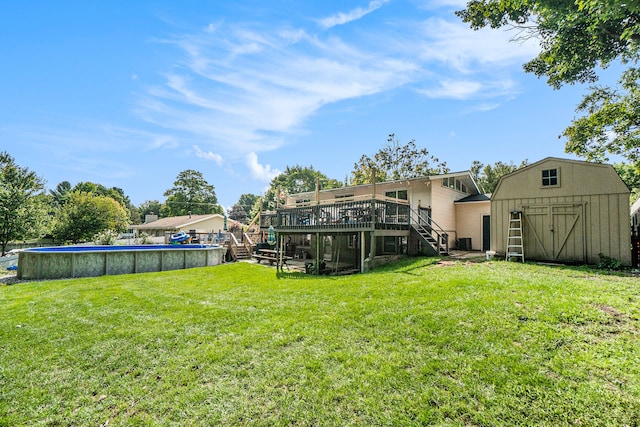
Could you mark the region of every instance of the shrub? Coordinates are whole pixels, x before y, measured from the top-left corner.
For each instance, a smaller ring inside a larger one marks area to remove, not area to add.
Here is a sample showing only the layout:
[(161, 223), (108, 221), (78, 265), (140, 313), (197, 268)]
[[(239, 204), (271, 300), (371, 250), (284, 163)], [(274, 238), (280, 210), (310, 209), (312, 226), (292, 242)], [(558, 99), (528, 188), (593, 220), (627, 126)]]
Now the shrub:
[(151, 238), (147, 233), (143, 232), (139, 234), (139, 243), (145, 245), (153, 244), (153, 240)]
[(119, 236), (119, 233), (113, 230), (104, 230), (94, 235), (94, 242), (99, 245), (114, 245), (117, 240)]
[(614, 258), (607, 256), (602, 253), (598, 253), (600, 260), (596, 267), (597, 269), (613, 270), (618, 271), (623, 269), (623, 265), (622, 262)]

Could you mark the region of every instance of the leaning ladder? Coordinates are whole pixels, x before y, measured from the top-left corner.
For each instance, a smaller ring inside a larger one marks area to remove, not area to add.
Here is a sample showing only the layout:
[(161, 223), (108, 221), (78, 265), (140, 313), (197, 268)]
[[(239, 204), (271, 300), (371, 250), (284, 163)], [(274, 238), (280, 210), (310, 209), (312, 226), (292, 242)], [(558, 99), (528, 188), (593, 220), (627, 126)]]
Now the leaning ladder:
[(522, 215), (522, 211), (511, 211), (509, 218), (508, 232), (506, 254), (506, 260), (508, 261), (519, 258), (520, 262), (524, 262), (524, 243), (523, 238)]

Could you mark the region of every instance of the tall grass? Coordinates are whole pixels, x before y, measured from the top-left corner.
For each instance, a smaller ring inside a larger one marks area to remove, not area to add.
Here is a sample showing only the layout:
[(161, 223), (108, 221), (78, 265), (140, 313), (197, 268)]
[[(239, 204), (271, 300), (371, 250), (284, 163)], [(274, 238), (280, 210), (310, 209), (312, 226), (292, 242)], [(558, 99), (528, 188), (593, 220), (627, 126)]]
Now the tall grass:
[(183, 271), (18, 284), (0, 287), (0, 425), (522, 425), (637, 425), (640, 420), (640, 298), (637, 278), (605, 275), (585, 269), (498, 262), (436, 264), (436, 260), (411, 260), (368, 274), (337, 277), (315, 277), (244, 263)]

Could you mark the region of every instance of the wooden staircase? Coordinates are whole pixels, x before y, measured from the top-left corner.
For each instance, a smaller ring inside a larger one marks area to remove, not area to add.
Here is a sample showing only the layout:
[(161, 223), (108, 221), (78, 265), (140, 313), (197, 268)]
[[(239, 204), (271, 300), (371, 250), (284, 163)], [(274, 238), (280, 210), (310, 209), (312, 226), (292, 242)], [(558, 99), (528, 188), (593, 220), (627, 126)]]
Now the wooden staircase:
[(241, 259), (250, 259), (253, 246), (251, 240), (245, 232), (243, 235), (243, 242), (239, 242), (233, 233), (230, 233), (230, 237), (228, 241), (228, 250), (233, 261)]
[(428, 246), (433, 251), (434, 255), (445, 256), (449, 255), (449, 251), (448, 234), (437, 224), (430, 218), (425, 219), (415, 210), (411, 208), (411, 224), (412, 232), (416, 233), (420, 240)]
[(235, 255), (236, 259), (247, 259), (251, 258), (251, 255), (249, 250), (244, 246), (237, 246), (235, 251)]

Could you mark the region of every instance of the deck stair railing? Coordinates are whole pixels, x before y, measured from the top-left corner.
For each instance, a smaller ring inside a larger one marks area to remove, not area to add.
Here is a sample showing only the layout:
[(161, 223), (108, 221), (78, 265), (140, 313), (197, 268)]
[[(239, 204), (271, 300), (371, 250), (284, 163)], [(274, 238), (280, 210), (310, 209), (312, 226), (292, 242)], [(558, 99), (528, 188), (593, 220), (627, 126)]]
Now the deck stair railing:
[(245, 245), (239, 242), (233, 233), (229, 233), (228, 248), (230, 255), (233, 260), (249, 258), (251, 253), (246, 247)]
[(243, 245), (246, 249), (248, 256), (252, 253), (255, 246), (254, 242), (252, 240), (249, 235), (245, 232), (243, 232)]
[(448, 235), (430, 216), (426, 218), (419, 212), (414, 209), (411, 209), (411, 226), (417, 233), (423, 242), (430, 246), (438, 255), (449, 255), (449, 248)]

